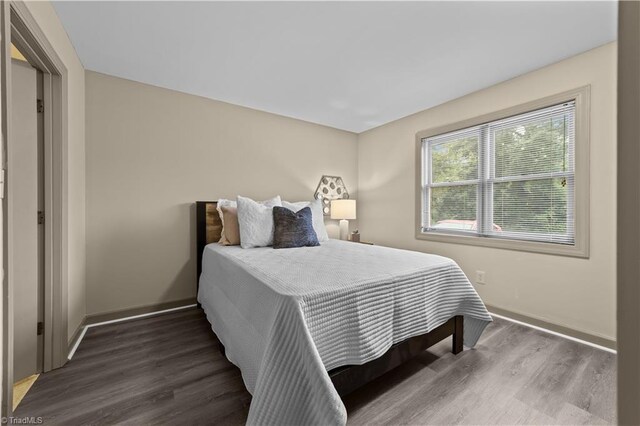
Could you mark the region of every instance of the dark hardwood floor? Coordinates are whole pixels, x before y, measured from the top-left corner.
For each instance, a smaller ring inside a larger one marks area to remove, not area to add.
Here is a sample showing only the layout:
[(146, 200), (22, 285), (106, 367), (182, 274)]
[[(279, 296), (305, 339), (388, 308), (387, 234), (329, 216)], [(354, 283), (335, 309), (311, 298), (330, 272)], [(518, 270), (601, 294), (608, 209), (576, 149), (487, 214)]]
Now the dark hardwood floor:
[[(450, 340), (445, 340), (413, 360), (344, 398), (352, 424), (615, 424), (615, 355), (498, 319), (488, 327), (475, 350), (467, 350), (456, 356), (450, 353)], [(191, 309), (149, 318), (90, 328), (72, 360), (65, 367), (41, 375), (15, 412), (14, 416), (43, 416), (44, 424), (77, 425), (125, 424), (138, 425), (165, 424), (197, 425), (202, 424), (241, 424), (245, 422), (251, 397), (245, 389), (238, 369), (219, 353), (216, 339), (201, 310)]]

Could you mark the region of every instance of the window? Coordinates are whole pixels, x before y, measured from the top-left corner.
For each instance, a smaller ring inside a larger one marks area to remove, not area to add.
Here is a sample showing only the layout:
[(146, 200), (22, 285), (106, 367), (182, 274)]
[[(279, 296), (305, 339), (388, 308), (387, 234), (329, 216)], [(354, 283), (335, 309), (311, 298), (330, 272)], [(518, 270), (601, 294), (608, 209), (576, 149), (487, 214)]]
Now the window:
[[(496, 114), (494, 119), (463, 127), (448, 126), (447, 131), (429, 131), (418, 134), (420, 166), (419, 224), (418, 237), (440, 236), (440, 240), (546, 252), (555, 252), (550, 246), (565, 246), (559, 249), (560, 254), (568, 254), (579, 245), (580, 251), (572, 254), (585, 255), (584, 241), (576, 242), (584, 237), (577, 235), (576, 186), (576, 118), (578, 101), (574, 98), (523, 112)], [(580, 197), (589, 192), (587, 187), (580, 192)], [(585, 218), (580, 216), (582, 229)]]

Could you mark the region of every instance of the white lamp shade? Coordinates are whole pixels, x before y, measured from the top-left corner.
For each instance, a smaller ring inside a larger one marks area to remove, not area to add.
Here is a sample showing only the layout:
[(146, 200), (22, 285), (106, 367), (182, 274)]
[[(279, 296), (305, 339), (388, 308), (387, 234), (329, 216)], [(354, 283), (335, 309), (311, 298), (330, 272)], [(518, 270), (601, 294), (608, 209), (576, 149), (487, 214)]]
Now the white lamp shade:
[(336, 200), (331, 200), (331, 219), (344, 219), (349, 220), (356, 219), (356, 201), (347, 199), (340, 199)]

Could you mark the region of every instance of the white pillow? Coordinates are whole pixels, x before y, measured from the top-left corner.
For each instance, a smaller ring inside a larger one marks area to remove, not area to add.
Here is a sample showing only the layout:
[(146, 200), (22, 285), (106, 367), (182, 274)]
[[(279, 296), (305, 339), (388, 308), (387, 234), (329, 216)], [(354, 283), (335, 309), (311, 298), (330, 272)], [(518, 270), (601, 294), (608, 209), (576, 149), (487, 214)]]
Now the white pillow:
[(312, 201), (293, 202), (282, 201), (282, 206), (292, 211), (296, 212), (308, 206), (312, 212), (312, 224), (317, 236), (319, 242), (328, 241), (329, 239), (324, 220), (322, 201), (317, 199)]
[[(225, 245), (229, 242), (225, 235), (224, 224), (224, 216), (222, 213), (222, 207), (228, 207), (237, 208), (237, 202), (234, 200), (223, 199), (219, 199), (216, 208), (218, 212), (220, 219), (222, 225), (221, 236), (219, 243)], [(281, 202), (280, 198), (281, 197), (277, 196), (273, 198), (268, 200), (258, 202), (259, 204), (268, 205), (274, 206)]]
[(261, 204), (249, 198), (237, 196), (237, 206), (241, 246), (242, 248), (263, 247), (273, 245), (274, 226), (272, 210), (274, 206), (282, 206), (280, 195)]

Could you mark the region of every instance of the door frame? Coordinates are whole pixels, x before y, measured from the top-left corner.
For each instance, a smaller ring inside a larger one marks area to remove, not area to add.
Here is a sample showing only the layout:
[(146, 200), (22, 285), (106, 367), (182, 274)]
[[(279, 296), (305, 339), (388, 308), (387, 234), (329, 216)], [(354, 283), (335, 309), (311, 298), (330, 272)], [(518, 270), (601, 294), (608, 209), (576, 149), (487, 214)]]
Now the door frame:
[(640, 177), (638, 162), (640, 155), (640, 123), (638, 119), (640, 112), (640, 2), (620, 1), (618, 5), (618, 47), (617, 128), (618, 134), (617, 145), (617, 311), (618, 381), (617, 385), (618, 407), (618, 425), (631, 425), (640, 424), (640, 407), (638, 403), (640, 396), (640, 339), (638, 332), (640, 325), (640, 313), (637, 306), (640, 301), (640, 269), (638, 261), (640, 250), (638, 239), (640, 235), (640, 225), (637, 220), (640, 212), (638, 181)]
[(3, 216), (2, 225), (3, 242), (2, 261), (4, 268), (2, 291), (2, 404), (0, 408), (2, 416), (12, 416), (13, 384), (13, 286), (11, 270), (12, 254), (8, 249), (14, 236), (9, 224), (12, 220), (8, 206), (11, 201), (12, 186), (11, 181), (12, 153), (7, 148), (7, 142), (11, 137), (11, 68), (10, 45), (12, 41), (31, 63), (43, 72), (44, 92), (44, 206), (45, 213), (44, 230), (44, 310), (43, 368), (45, 372), (66, 364), (68, 353), (68, 294), (67, 289), (68, 267), (68, 210), (66, 202), (68, 198), (68, 125), (68, 75), (66, 67), (23, 1), (10, 1), (2, 0), (0, 4), (0, 75), (2, 148), (0, 156), (0, 163), (5, 171), (5, 192), (2, 201)]

